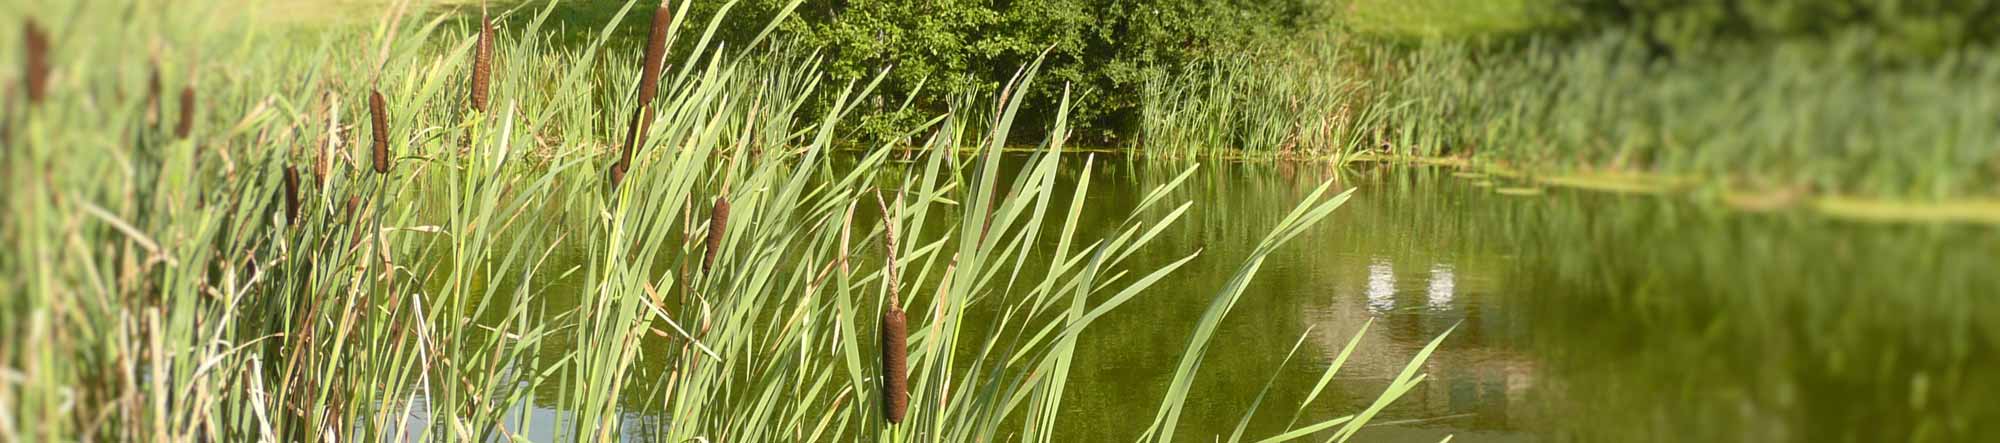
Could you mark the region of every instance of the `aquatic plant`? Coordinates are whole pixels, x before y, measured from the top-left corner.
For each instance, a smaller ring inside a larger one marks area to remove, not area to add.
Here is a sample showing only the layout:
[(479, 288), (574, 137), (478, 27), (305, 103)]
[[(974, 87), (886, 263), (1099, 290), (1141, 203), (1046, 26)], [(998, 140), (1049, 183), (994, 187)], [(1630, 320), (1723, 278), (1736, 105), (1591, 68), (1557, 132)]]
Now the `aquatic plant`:
[(46, 98), (49, 73), (51, 69), (49, 59), (50, 43), (46, 33), (34, 19), (30, 18), (23, 22), (23, 79), (26, 97), (30, 105), (39, 104)]
[(177, 115), (178, 120), (174, 130), (174, 136), (178, 139), (187, 139), (191, 134), (196, 119), (197, 105), (196, 101), (197, 97), (193, 85), (183, 87), (179, 95), (179, 111)]
[(612, 168), (611, 185), (616, 188), (630, 168), (633, 155), (644, 144), (653, 115), (653, 103), (656, 97), (666, 54), (667, 37), (672, 26), (672, 11), (663, 1), (654, 13), (643, 59), (640, 79), (637, 87), (638, 97), (619, 161)]
[(899, 294), (901, 283), (900, 276), (897, 272), (897, 253), (899, 249), (896, 238), (898, 227), (895, 221), (900, 218), (901, 198), (897, 198), (896, 211), (881, 203), (880, 195), (876, 195), (877, 202), (881, 207), (885, 219), (884, 240), (885, 262), (883, 274), (887, 295), (882, 312), (880, 336), (882, 375), (882, 390), (885, 420), (893, 425), (903, 421), (908, 409), (908, 367), (907, 320)]
[(283, 172), (284, 195), (286, 220), (289, 225), (296, 226), (299, 222), (301, 204), (299, 198), (299, 178), (296, 168), (290, 165), (285, 165)]
[(493, 29), (490, 17), (482, 14), (472, 70), (470, 86), (470, 103), (473, 110), (483, 113), (488, 111), (493, 53)]
[(704, 271), (712, 269), (715, 260), (722, 246), (723, 238), (727, 234), (730, 208), (727, 195), (718, 195), (713, 203), (709, 222), (706, 231), (705, 249), (702, 267)]
[(392, 161), (390, 150), (390, 129), (387, 114), (387, 106), (386, 101), (379, 90), (371, 90), (369, 98), (368, 110), (370, 114), (373, 142), (373, 170), (379, 174), (386, 174), (390, 172)]

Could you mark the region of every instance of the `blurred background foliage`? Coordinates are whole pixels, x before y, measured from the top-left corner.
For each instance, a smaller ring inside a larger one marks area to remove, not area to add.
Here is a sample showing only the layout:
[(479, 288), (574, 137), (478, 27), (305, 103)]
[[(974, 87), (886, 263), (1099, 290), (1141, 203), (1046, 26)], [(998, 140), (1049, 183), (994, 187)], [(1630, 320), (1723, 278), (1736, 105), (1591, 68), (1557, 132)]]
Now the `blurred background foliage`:
[(1587, 30), (1630, 29), (1660, 55), (1703, 54), (1713, 50), (1737, 50), (1771, 43), (1798, 42), (1829, 43), (1843, 39), (1862, 38), (1871, 40), (1870, 55), (1886, 60), (1905, 61), (1935, 58), (1955, 49), (1978, 45), (1989, 45), (2000, 37), (2000, 2), (1981, 0), (1565, 0), (1558, 3), (1561, 12), (1574, 15), (1568, 22), (1580, 24)]

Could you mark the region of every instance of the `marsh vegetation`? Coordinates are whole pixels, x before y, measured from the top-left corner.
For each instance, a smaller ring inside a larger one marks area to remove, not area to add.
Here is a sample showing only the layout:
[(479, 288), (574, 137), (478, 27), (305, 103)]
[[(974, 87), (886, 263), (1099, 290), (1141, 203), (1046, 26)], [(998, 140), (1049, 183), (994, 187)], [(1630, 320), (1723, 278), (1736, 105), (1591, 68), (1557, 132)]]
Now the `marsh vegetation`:
[(1801, 2), (1456, 1), (852, 2), (840, 11), (820, 2), (749, 0), (671, 7), (652, 2), (387, 3), (336, 26), (215, 17), (213, 7), (119, 0), (87, 5), (0, 5), (8, 83), (0, 100), (0, 441), (130, 440), (729, 441), (1487, 441), (1560, 440), (1961, 441), (1992, 433), (1996, 331), (1993, 214), (2000, 112), (1989, 8), (1895, 9), (1896, 0), (1827, 2), (1886, 14), (1833, 14)]

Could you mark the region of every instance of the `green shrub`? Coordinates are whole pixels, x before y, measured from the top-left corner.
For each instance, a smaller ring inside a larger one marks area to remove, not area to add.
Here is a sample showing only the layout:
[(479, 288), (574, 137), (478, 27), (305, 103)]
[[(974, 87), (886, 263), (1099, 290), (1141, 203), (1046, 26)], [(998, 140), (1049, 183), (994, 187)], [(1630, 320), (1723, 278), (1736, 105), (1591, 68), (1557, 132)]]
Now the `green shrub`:
[[(1312, 0), (849, 0), (807, 3), (782, 25), (793, 43), (822, 49), (828, 73), (838, 80), (866, 81), (886, 66), (894, 66), (862, 126), (874, 136), (891, 135), (949, 107), (946, 98), (969, 94), (993, 94), (1021, 67), (1047, 51), (1043, 75), (1052, 77), (1031, 90), (1023, 116), (1040, 127), (1053, 112), (1066, 85), (1082, 97), (1072, 111), (1078, 134), (1091, 143), (1116, 143), (1137, 131), (1141, 88), (1147, 81), (1207, 56), (1244, 50), (1256, 42), (1293, 33), (1321, 20), (1330, 9)], [(787, 3), (782, 0), (746, 0), (736, 5), (719, 31), (725, 41), (743, 41), (754, 35)], [(689, 24), (700, 25), (722, 6), (711, 2), (691, 6)], [(913, 110), (896, 112), (907, 101)]]
[(1580, 21), (1596, 28), (1630, 28), (1643, 38), (1657, 55), (1676, 55), (1714, 48), (1797, 40), (1824, 42), (1861, 37), (1872, 40), (1869, 56), (1891, 60), (1931, 59), (1958, 48), (1995, 43), (2000, 35), (2000, 2), (1977, 0), (1561, 0)]

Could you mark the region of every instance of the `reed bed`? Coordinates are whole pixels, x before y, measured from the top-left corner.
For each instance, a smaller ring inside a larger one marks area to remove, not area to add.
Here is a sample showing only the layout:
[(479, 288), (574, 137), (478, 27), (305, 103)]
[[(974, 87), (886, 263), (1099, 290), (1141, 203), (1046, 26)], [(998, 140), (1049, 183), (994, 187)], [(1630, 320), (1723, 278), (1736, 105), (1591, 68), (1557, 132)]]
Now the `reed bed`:
[(1789, 192), (1925, 201), (2000, 196), (2000, 156), (1985, 141), (2000, 138), (2000, 124), (1966, 116), (2000, 113), (2000, 97), (1984, 86), (2000, 79), (2000, 59), (1990, 47), (1954, 48), (1933, 59), (1885, 60), (1872, 54), (1868, 35), (1830, 37), (1819, 43), (1774, 42), (1744, 47), (1722, 46), (1671, 60), (1656, 59), (1634, 35), (1614, 30), (1593, 36), (1533, 35), (1505, 39), (1393, 37), (1368, 34), (1381, 25), (1344, 22), (1279, 47), (1218, 56), (1145, 84), (1140, 133), (1149, 154), (1176, 156), (1219, 155), (1352, 158), (1358, 153), (1398, 157), (1452, 157), (1550, 175), (1578, 173), (1644, 174), (1685, 179), (1754, 193)]
[[(125, 15), (84, 14), (69, 26), (118, 32), (71, 32), (59, 60), (67, 66), (118, 66), (124, 39), (175, 39), (159, 61), (165, 71), (212, 75), (184, 88), (172, 140), (147, 124), (144, 97), (127, 101), (112, 91), (149, 82), (145, 70), (82, 69), (25, 122), (3, 177), (7, 198), (0, 269), (0, 303), (0, 440), (311, 441), (435, 440), (860, 441), (1051, 441), (1068, 390), (1068, 375), (1078, 341), (1091, 339), (1092, 321), (1133, 301), (1196, 254), (1157, 269), (1135, 269), (1124, 261), (1183, 213), (1168, 183), (1113, 231), (1081, 230), (1089, 170), (1076, 189), (1056, 186), (1066, 124), (1061, 116), (1021, 174), (1001, 174), (1000, 156), (1021, 98), (967, 98), (927, 127), (907, 162), (891, 161), (893, 149), (836, 150), (842, 127), (882, 80), (826, 85), (816, 55), (772, 41), (754, 41), (726, 54), (704, 35), (670, 78), (657, 51), (635, 57), (603, 46), (610, 28), (581, 50), (552, 49), (534, 37), (545, 31), (554, 3), (501, 12), (526, 16), (524, 30), (449, 25), (420, 11), (390, 10), (375, 26), (306, 37), (246, 39), (242, 28), (209, 24), (200, 7), (133, 2)], [(1196, 335), (1148, 440), (1170, 441), (1209, 337)], [(1283, 219), (1259, 248), (1268, 252), (1324, 217), (1346, 199), (1322, 186)], [(1269, 431), (1272, 440), (1347, 436), (1370, 416), (1365, 412)], [(1219, 293), (1203, 328), (1217, 326), (1258, 267), (1253, 260)], [(195, 143), (226, 154), (227, 173), (159, 159), (199, 152)], [(462, 81), (491, 89), (488, 113), (466, 120)], [(661, 7), (650, 24), (671, 39), (685, 17)], [(873, 214), (860, 202), (875, 191), (898, 194), (899, 203)], [(1038, 67), (1024, 67), (1008, 90), (1032, 86)], [(1418, 376), (1385, 391), (1377, 405), (1394, 401)], [(704, 238), (694, 207), (713, 200)], [(611, 162), (621, 183), (607, 192), (601, 172)], [(866, 259), (878, 235), (885, 248), (881, 267)], [(539, 408), (560, 412), (562, 421), (531, 420)], [(607, 26), (630, 26), (631, 2)], [(507, 70), (479, 69), (479, 60), (505, 60)], [(973, 309), (1003, 309), (1008, 315), (969, 317)], [(371, 137), (350, 136), (363, 123)]]

